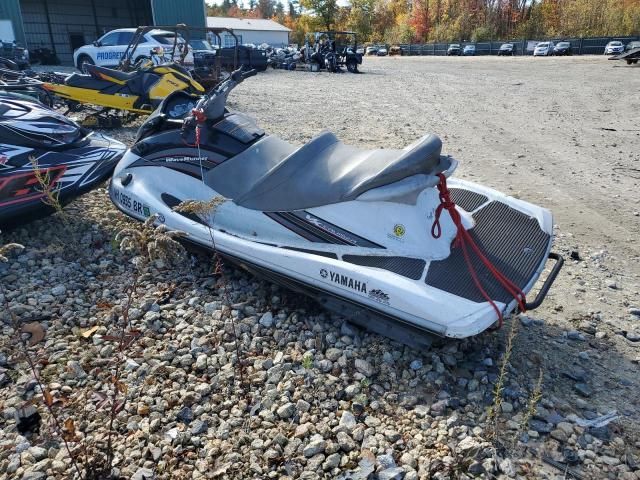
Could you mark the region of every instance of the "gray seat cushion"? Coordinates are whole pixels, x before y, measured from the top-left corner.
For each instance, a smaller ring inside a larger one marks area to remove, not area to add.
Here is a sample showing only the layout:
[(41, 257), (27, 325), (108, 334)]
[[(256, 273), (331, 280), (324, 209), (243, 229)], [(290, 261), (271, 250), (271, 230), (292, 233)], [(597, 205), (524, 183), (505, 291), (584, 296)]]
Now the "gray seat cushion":
[(428, 135), (402, 150), (364, 150), (345, 145), (329, 132), (325, 132), (298, 149), (274, 137), (265, 137), (241, 154), (227, 161), (209, 172), (207, 182), (214, 189), (240, 206), (261, 211), (287, 211), (305, 209), (354, 199), (365, 191), (395, 182), (414, 174), (436, 174), (441, 168), (441, 141), (436, 135)]

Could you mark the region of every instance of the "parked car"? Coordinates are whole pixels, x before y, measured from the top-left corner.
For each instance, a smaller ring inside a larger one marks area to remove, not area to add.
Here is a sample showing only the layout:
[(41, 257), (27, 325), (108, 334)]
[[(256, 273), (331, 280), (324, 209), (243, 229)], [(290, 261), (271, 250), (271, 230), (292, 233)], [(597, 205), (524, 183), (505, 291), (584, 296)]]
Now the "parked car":
[(388, 52), (386, 45), (379, 45), (378, 47), (377, 45), (377, 50), (376, 55), (379, 56), (385, 56), (389, 53)]
[(20, 70), (30, 69), (29, 56), (29, 51), (23, 47), (17, 45), (16, 41), (8, 42), (0, 41), (0, 56), (5, 60), (3, 61), (12, 62)]
[(536, 56), (549, 56), (553, 55), (554, 43), (552, 42), (540, 42), (535, 47), (533, 55)]
[(620, 41), (612, 41), (607, 44), (605, 48), (604, 53), (606, 55), (618, 54), (623, 53), (624, 49), (624, 44)]
[(356, 51), (357, 54), (363, 55), (365, 54), (365, 50), (364, 47), (361, 46), (357, 48)]
[(377, 54), (377, 46), (368, 46), (366, 49), (366, 55), (373, 55)]
[(554, 47), (553, 51), (553, 55), (559, 56), (572, 55), (572, 48), (570, 42), (560, 42)]
[[(74, 53), (74, 64), (79, 70), (84, 71), (84, 65), (89, 64), (114, 67), (118, 65), (136, 30), (135, 28), (124, 28), (110, 31), (91, 44), (80, 47)], [(162, 47), (169, 55), (174, 44), (175, 34), (169, 31), (154, 29), (146, 33), (136, 49), (133, 56), (134, 62), (146, 57), (150, 57), (150, 52), (153, 48)], [(184, 63), (193, 63), (192, 55), (188, 54)], [(186, 44), (180, 36), (177, 43), (181, 45)]]
[(498, 55), (501, 56), (508, 56), (506, 55), (513, 56), (514, 54), (514, 45), (511, 43), (506, 43), (501, 45), (498, 51)]
[(389, 50), (389, 55), (392, 56), (396, 55), (400, 55), (402, 54), (401, 47), (397, 45), (393, 45), (395, 46), (391, 46)]
[(625, 52), (636, 48), (640, 48), (640, 41), (630, 41), (625, 47)]
[(447, 56), (457, 55), (461, 55), (461, 46), (458, 44), (450, 44), (447, 51)]
[(463, 49), (463, 50), (462, 54), (466, 56), (471, 56), (475, 55), (476, 51), (476, 49), (475, 45), (465, 45)]

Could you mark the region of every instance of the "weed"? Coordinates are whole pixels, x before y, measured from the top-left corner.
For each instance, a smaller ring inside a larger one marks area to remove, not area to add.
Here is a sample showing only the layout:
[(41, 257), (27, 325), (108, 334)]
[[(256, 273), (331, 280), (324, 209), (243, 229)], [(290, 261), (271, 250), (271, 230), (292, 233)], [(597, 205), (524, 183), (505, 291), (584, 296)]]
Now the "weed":
[(44, 204), (53, 208), (56, 213), (62, 214), (63, 209), (59, 199), (59, 190), (56, 188), (52, 178), (48, 169), (45, 170), (41, 169), (35, 156), (30, 156), (29, 160), (32, 166), (35, 177), (42, 190), (43, 198), (42, 200)]
[(533, 416), (536, 412), (537, 406), (542, 398), (543, 370), (540, 366), (537, 380), (534, 389), (529, 397), (527, 404), (527, 408), (523, 416), (520, 427), (520, 431), (526, 431), (528, 428), (529, 422)]
[(312, 368), (313, 364), (313, 359), (311, 354), (307, 354), (303, 356), (302, 361), (302, 367), (306, 370), (308, 370)]
[(510, 331), (507, 336), (507, 341), (501, 363), (497, 379), (493, 393), (493, 404), (488, 408), (487, 417), (488, 422), (493, 423), (493, 432), (490, 432), (494, 437), (497, 433), (497, 418), (501, 410), (501, 406), (503, 401), (503, 392), (507, 374), (507, 370), (512, 354), (515, 340), (517, 336), (517, 332), (518, 322), (512, 318)]

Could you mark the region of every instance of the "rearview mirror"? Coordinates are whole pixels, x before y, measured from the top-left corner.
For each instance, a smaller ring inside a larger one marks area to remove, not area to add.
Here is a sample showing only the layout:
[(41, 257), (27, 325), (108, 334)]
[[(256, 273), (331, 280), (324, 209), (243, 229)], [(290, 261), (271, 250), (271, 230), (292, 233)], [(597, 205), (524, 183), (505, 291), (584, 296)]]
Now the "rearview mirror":
[(95, 47), (99, 47), (101, 46), (101, 42), (96, 40), (96, 41), (93, 42), (93, 44)]

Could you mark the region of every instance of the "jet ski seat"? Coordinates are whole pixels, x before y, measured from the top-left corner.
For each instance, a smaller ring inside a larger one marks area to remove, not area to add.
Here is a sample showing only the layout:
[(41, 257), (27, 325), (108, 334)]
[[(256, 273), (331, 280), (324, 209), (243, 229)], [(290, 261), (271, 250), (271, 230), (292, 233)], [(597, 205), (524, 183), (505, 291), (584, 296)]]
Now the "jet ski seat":
[(265, 137), (237, 156), (228, 160), (209, 172), (205, 180), (213, 189), (242, 207), (264, 211), (289, 211), (315, 207), (354, 199), (368, 190), (393, 183), (416, 174), (434, 175), (448, 168), (447, 157), (441, 157), (441, 141), (436, 135), (428, 135), (402, 150), (365, 150), (344, 144), (330, 132), (324, 132), (298, 149), (275, 137)]
[(112, 69), (95, 65), (86, 65), (85, 67), (88, 73), (96, 79), (105, 80), (109, 81), (104, 77), (109, 77), (114, 79), (120, 82), (125, 82), (137, 76), (138, 72), (134, 71), (130, 72), (123, 72), (119, 70)]
[(114, 85), (113, 83), (105, 80), (98, 79), (90, 75), (84, 74), (74, 73), (67, 77), (64, 81), (65, 85), (72, 87), (83, 88), (95, 90), (102, 90), (109, 87)]

